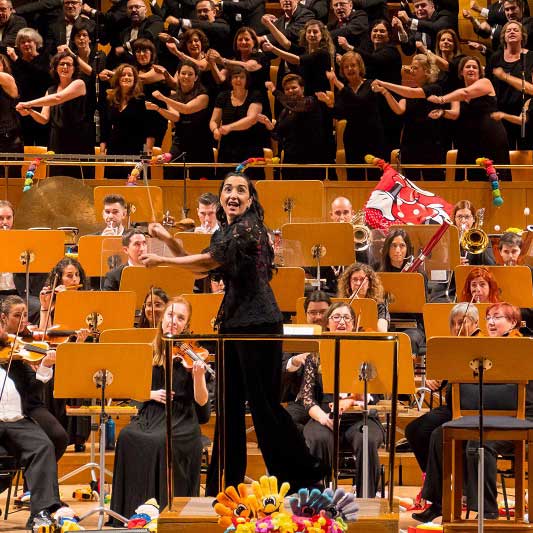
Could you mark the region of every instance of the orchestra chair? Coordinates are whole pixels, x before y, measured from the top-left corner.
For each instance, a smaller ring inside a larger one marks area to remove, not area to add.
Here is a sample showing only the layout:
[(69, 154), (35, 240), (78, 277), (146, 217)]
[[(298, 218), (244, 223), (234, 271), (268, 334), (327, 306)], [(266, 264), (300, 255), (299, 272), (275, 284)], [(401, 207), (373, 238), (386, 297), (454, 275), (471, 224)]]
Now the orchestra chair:
[[(482, 360), (485, 368), (484, 377), (483, 441), (514, 441), (515, 509), (515, 520), (511, 524), (518, 531), (530, 530), (528, 524), (524, 524), (525, 500), (525, 474), (526, 444), (533, 450), (533, 422), (525, 419), (525, 408), (527, 380), (533, 373), (533, 364), (526, 361), (531, 350), (531, 338), (433, 337), (427, 342), (427, 376), (432, 379), (448, 379), (452, 387), (452, 421), (443, 424), (443, 480), (442, 521), (444, 533), (454, 531), (475, 531), (478, 523), (461, 519), (462, 504), (464, 453), (463, 446), (466, 441), (479, 441), (479, 412), (478, 377), (473, 374), (475, 363)], [(502, 531), (502, 522), (483, 520), (486, 531)], [(533, 454), (529, 454), (528, 470), (533, 473)], [(529, 493), (533, 495), (533, 475), (528, 480)], [(472, 387), (465, 388), (464, 384), (476, 384)]]
[[(274, 171), (273, 167), (265, 167), (264, 171), (265, 173), (265, 179), (268, 180), (273, 180), (274, 178)], [(272, 148), (263, 148), (264, 156), (265, 160), (267, 161), (271, 161), (273, 157), (273, 152)]]
[[(512, 165), (533, 165), (533, 151), (529, 150), (509, 150), (510, 164)], [(525, 169), (515, 169), (511, 169), (512, 177), (512, 181), (530, 181), (532, 171)]]
[[(336, 164), (346, 164), (346, 157), (344, 143), (344, 139), (343, 139), (347, 121), (345, 120), (336, 120), (336, 142), (337, 146), (336, 153)], [(347, 181), (347, 168), (336, 168), (337, 176), (339, 181)]]
[[(274, 65), (270, 64), (270, 80), (276, 87), (279, 65)], [(276, 119), (275, 110), (275, 99), (269, 90), (268, 93), (267, 91), (270, 106), (272, 119)]]
[[(446, 164), (456, 164), (457, 160), (457, 149), (447, 150), (446, 159)], [(455, 181), (456, 169), (452, 168), (446, 168), (445, 177), (445, 181)]]
[[(103, 165), (95, 165), (95, 180), (104, 180), (105, 178), (105, 173), (104, 175), (105, 170), (105, 166)], [(100, 147), (96, 145), (95, 150), (95, 155), (99, 155), (101, 153), (100, 151)]]
[(9, 509), (13, 488), (13, 480), (16, 479), (15, 494), (16, 495), (17, 490), (20, 480), (21, 468), (16, 457), (9, 453), (4, 447), (0, 445), (0, 479), (7, 479), (8, 483), (6, 502), (4, 513), (4, 520), (8, 520)]
[[(42, 146), (24, 146), (24, 161), (31, 161), (40, 154), (46, 154), (49, 148)], [(42, 161), (36, 170), (35, 169), (34, 179), (42, 179), (46, 178), (46, 161)], [(26, 163), (21, 166), (21, 173), (23, 180), (25, 177), (29, 167), (29, 163)]]

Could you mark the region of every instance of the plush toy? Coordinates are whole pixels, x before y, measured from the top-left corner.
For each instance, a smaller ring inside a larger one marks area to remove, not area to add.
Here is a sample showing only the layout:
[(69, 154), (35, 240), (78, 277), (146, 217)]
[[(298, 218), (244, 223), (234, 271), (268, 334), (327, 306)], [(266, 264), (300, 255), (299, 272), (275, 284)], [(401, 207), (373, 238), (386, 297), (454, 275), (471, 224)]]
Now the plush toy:
[(137, 181), (142, 171), (144, 165), (144, 161), (140, 161), (135, 164), (135, 165), (128, 177), (126, 185), (129, 186), (133, 186), (137, 185)]
[(255, 495), (249, 493), (248, 485), (242, 483), (238, 485), (238, 491), (232, 486), (227, 487), (224, 492), (219, 492), (213, 504), (214, 510), (219, 516), (218, 524), (226, 528), (233, 524), (237, 518), (243, 518), (247, 520), (253, 517), (257, 516), (258, 504)]
[(72, 508), (68, 507), (62, 507), (57, 510), (53, 517), (57, 524), (61, 533), (69, 531), (74, 531), (85, 530), (79, 523), (79, 518), (75, 514)]
[(501, 195), (499, 184), (498, 175), (493, 165), (493, 161), (489, 159), (485, 158), (477, 158), (476, 162), (479, 166), (484, 167), (491, 184), (493, 200), (493, 206), (500, 207), (504, 201)]
[(264, 516), (279, 512), (283, 505), (284, 498), (288, 492), (290, 487), (289, 483), (285, 482), (282, 484), (278, 493), (278, 479), (274, 476), (262, 476), (259, 481), (259, 483), (255, 480), (252, 484), (252, 489), (257, 499), (259, 505), (258, 512), (259, 517)]
[(128, 529), (138, 529), (145, 528), (151, 531), (157, 531), (157, 520), (159, 516), (159, 506), (156, 500), (153, 498), (141, 505), (135, 510), (135, 514), (128, 520)]
[(268, 162), (276, 164), (280, 162), (280, 158), (274, 157), (271, 159), (267, 159), (263, 157), (257, 157), (253, 158), (250, 158), (237, 165), (235, 172), (241, 175), (247, 168), (251, 166), (255, 166), (263, 164), (267, 164)]
[[(23, 192), (30, 190), (33, 185), (33, 180), (35, 173), (42, 161), (42, 158), (38, 157), (32, 160), (26, 172), (24, 181)], [(47, 154), (52, 155), (55, 153), (52, 151), (48, 151)]]
[(321, 492), (318, 488), (313, 488), (310, 493), (307, 488), (303, 488), (298, 491), (298, 497), (294, 497), (290, 498), (289, 502), (293, 515), (310, 517), (331, 506), (332, 502), (332, 493)]

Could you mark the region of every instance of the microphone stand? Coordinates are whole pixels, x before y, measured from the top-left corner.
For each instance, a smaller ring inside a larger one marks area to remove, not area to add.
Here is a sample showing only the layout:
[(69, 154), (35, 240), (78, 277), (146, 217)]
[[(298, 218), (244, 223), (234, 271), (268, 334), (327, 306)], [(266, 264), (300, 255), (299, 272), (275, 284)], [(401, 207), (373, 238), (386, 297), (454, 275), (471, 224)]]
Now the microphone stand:
[(526, 134), (525, 131), (526, 126), (525, 105), (525, 61), (526, 55), (522, 51), (520, 55), (522, 85), (521, 92), (522, 99), (521, 118), (521, 138), (524, 139)]
[(95, 109), (93, 118), (95, 125), (95, 141), (97, 146), (99, 146), (101, 140), (100, 117), (100, 83), (99, 74), (100, 60), (99, 62), (100, 54), (99, 48), (100, 40), (100, 20), (101, 0), (96, 0), (95, 29), (95, 56), (93, 60), (93, 71), (95, 82)]

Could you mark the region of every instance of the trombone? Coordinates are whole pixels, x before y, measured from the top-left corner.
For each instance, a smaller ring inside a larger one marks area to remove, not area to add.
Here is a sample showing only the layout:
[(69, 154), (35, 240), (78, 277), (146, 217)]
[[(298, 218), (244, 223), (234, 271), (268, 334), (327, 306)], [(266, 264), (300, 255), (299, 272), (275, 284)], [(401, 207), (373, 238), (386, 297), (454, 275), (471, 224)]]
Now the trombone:
[(489, 242), (489, 238), (486, 232), (482, 230), (485, 209), (483, 208), (477, 211), (476, 221), (473, 227), (469, 230), (461, 231), (460, 242), (460, 247), (467, 252), (474, 255), (483, 253), (488, 248)]

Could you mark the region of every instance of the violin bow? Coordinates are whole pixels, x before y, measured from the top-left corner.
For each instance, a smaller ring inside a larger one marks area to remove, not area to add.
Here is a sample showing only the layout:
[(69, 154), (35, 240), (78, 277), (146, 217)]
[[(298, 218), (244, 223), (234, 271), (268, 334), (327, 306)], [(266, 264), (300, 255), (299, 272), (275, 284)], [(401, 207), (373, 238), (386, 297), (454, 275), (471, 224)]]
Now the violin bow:
[(56, 273), (53, 280), (51, 291), (51, 295), (49, 304), (48, 308), (46, 312), (45, 320), (45, 324), (43, 330), (43, 340), (46, 339), (47, 332), (48, 332), (51, 313), (52, 308), (52, 304), (54, 300), (55, 296), (55, 289), (57, 284), (58, 278), (58, 274)]
[[(0, 394), (0, 401), (1, 401), (6, 384), (7, 378), (9, 374), (13, 359), (15, 346), (16, 342), (16, 335), (10, 350), (9, 355), (8, 363), (1, 389)], [(19, 331), (20, 333), (23, 318), (23, 314), (21, 314), (17, 327), (17, 335)]]
[(154, 287), (152, 284), (150, 288), (151, 298), (151, 309), (152, 321), (153, 327), (156, 327), (155, 320), (154, 300)]

